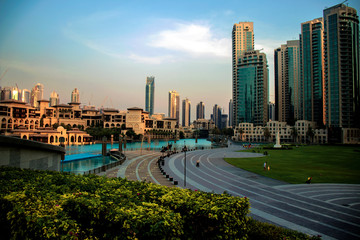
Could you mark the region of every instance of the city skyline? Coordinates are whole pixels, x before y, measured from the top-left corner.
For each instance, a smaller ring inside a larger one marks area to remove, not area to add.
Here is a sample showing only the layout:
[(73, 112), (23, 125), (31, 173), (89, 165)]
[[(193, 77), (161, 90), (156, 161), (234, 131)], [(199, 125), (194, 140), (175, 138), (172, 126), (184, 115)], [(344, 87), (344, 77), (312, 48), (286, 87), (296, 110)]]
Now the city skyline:
[[(273, 2), (259, 1), (239, 4), (235, 1), (217, 2), (207, 1), (205, 5), (203, 1), (195, 2), (185, 1), (180, 4), (160, 1), (138, 4), (113, 1), (97, 2), (80, 1), (66, 4), (62, 1), (37, 1), (17, 3), (4, 1), (0, 3), (0, 21), (4, 23), (0, 33), (0, 75), (9, 69), (0, 82), (1, 87), (18, 85), (20, 89), (31, 89), (37, 82), (45, 85), (44, 99), (49, 99), (51, 91), (57, 91), (63, 103), (70, 102), (70, 93), (76, 87), (80, 90), (82, 104), (124, 109), (135, 106), (145, 108), (143, 80), (146, 76), (153, 75), (157, 78), (156, 113), (167, 113), (167, 92), (174, 88), (193, 102), (200, 102), (206, 97), (206, 106), (217, 104), (228, 113), (228, 101), (232, 98), (231, 53), (231, 29), (235, 23), (247, 21), (254, 23), (255, 49), (262, 49), (267, 56), (269, 67), (270, 91), (270, 101), (274, 96), (274, 80), (273, 51), (287, 41), (299, 39), (301, 23), (321, 17), (323, 9), (341, 3), (337, 1), (303, 1), (298, 3), (283, 1)], [(358, 10), (360, 3), (356, 1), (347, 1), (348, 5)], [(207, 107), (206, 116), (210, 116), (211, 108)], [(191, 114), (195, 117), (195, 107)]]

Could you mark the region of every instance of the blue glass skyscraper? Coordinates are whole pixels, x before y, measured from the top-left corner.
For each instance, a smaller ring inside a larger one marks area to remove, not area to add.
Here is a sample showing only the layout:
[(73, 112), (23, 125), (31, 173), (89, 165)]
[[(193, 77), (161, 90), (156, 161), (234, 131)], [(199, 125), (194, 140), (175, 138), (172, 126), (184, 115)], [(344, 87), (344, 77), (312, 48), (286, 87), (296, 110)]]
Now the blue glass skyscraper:
[(146, 88), (145, 105), (145, 111), (149, 112), (151, 116), (152, 115), (154, 114), (154, 102), (155, 84), (155, 77), (153, 76), (149, 77), (147, 77), (146, 84)]

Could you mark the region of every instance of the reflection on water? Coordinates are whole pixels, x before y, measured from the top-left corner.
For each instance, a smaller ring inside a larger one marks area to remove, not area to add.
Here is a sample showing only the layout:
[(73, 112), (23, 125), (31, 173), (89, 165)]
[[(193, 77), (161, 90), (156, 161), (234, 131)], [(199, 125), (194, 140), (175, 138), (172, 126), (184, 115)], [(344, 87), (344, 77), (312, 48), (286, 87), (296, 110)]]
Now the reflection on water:
[[(160, 150), (164, 146), (171, 144), (173, 148), (180, 150), (186, 145), (188, 149), (195, 148), (203, 148), (201, 147), (207, 148), (211, 146), (211, 142), (204, 139), (198, 139), (198, 143), (195, 143), (195, 139), (183, 139), (174, 144), (174, 141), (155, 140), (150, 143), (144, 142), (141, 147), (141, 142), (127, 143), (127, 147), (126, 150), (131, 150), (143, 148), (144, 149), (156, 150)], [(110, 163), (115, 161), (109, 157), (105, 157), (101, 156), (97, 157), (75, 161), (67, 162), (63, 164), (63, 171), (67, 172), (80, 173), (94, 169)], [(102, 148), (102, 144), (95, 144), (92, 145), (66, 146), (66, 155), (78, 154), (83, 153), (90, 153), (101, 154)], [(118, 143), (114, 143), (112, 147), (111, 144), (107, 144), (107, 149), (118, 148)]]
[(82, 173), (102, 166), (116, 161), (107, 156), (99, 156), (101, 157), (97, 157), (75, 161), (67, 162), (63, 163), (63, 171), (65, 172)]
[[(198, 143), (195, 143), (195, 139), (183, 139), (176, 142), (175, 144), (173, 140), (169, 141), (159, 140), (153, 140), (150, 144), (147, 142), (143, 142), (142, 147), (144, 149), (150, 148), (151, 150), (155, 149), (156, 150), (160, 150), (163, 146), (167, 146), (168, 143), (173, 145), (173, 148), (180, 149), (184, 147), (185, 143), (188, 148), (192, 148), (199, 147), (197, 148), (206, 147), (211, 147), (211, 142), (204, 139), (198, 139)], [(102, 144), (94, 144), (92, 145), (67, 146), (66, 147), (66, 155), (78, 154), (83, 153), (101, 153), (102, 148)], [(135, 142), (131, 143), (127, 143), (127, 150), (140, 149), (141, 147), (141, 142)], [(110, 142), (107, 146), (108, 150), (112, 148), (119, 148), (118, 143), (115, 143), (111, 146)]]

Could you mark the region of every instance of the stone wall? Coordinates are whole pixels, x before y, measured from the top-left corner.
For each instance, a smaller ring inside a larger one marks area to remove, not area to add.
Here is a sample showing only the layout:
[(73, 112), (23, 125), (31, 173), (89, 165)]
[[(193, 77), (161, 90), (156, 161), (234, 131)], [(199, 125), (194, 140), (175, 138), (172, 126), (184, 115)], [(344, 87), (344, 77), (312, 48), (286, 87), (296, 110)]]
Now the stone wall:
[(4, 165), (22, 168), (27, 168), (41, 170), (47, 170), (60, 171), (60, 164), (62, 155), (65, 154), (65, 149), (62, 147), (46, 144), (34, 141), (26, 140), (18, 138), (5, 136), (0, 136), (0, 166)]

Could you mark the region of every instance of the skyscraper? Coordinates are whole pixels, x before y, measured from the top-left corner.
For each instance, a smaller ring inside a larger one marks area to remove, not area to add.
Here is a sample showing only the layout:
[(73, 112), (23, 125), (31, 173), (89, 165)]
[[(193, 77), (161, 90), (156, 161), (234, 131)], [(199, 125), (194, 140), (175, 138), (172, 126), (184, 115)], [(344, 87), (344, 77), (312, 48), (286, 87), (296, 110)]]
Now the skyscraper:
[(39, 105), (38, 101), (43, 99), (44, 88), (43, 84), (37, 83), (34, 87), (31, 92), (30, 101), (31, 105), (36, 108), (40, 106)]
[(313, 20), (305, 22), (301, 24), (300, 45), (301, 72), (300, 77), (300, 104), (299, 119), (305, 120), (314, 121), (320, 126), (324, 124), (325, 117), (324, 92), (324, 62), (323, 39), (323, 18), (318, 18)]
[(154, 112), (154, 103), (155, 85), (155, 77), (153, 76), (149, 76), (151, 77), (147, 77), (146, 81), (146, 85), (145, 102), (145, 111), (149, 112), (151, 116)]
[(234, 100), (230, 99), (229, 104), (229, 114), (228, 121), (229, 119), (228, 126), (231, 126), (229, 127), (233, 126), (233, 101)]
[(215, 126), (219, 129), (223, 128), (222, 127), (221, 125), (222, 123), (222, 110), (216, 103), (213, 108), (212, 120), (214, 121)]
[(203, 102), (201, 100), (201, 102), (197, 104), (196, 109), (196, 117), (197, 121), (199, 119), (205, 119), (205, 106)]
[(256, 126), (262, 126), (266, 124), (268, 117), (268, 72), (266, 55), (258, 50), (245, 52), (239, 59), (238, 62), (237, 87), (237, 91), (234, 99), (234, 107), (236, 115), (235, 117), (235, 125), (244, 122), (252, 123)]
[(59, 105), (59, 95), (54, 91), (53, 91), (50, 96), (50, 106), (52, 107), (58, 105)]
[(31, 95), (30, 91), (27, 89), (23, 89), (21, 95), (21, 101), (26, 103), (30, 103)]
[(296, 119), (298, 119), (299, 103), (299, 93), (298, 89), (300, 75), (299, 40), (293, 40), (291, 41), (287, 41), (287, 44), (281, 46), (281, 47), (274, 50), (275, 94), (275, 119), (282, 122), (286, 122), (289, 124), (293, 125)]
[(71, 103), (80, 103), (80, 99), (79, 92), (77, 88), (76, 88), (72, 91), (71, 98)]
[(237, 73), (238, 75), (238, 61), (240, 57), (245, 53), (243, 52), (249, 51), (254, 49), (254, 39), (253, 22), (240, 22), (235, 24), (234, 24), (232, 32), (232, 64), (233, 94), (233, 105), (234, 103), (233, 112), (233, 124), (238, 124), (236, 117), (238, 116), (239, 102), (238, 100), (239, 92), (237, 80), (238, 80)]
[(338, 4), (323, 11), (324, 27), (325, 72), (326, 119), (327, 126), (336, 127), (348, 128), (360, 126), (360, 69), (359, 56), (360, 52), (359, 45), (359, 18), (355, 9), (342, 4)]
[(179, 94), (175, 91), (170, 91), (169, 94), (169, 109), (168, 107), (169, 116), (170, 118), (174, 118), (177, 119), (177, 123), (179, 123), (179, 119), (180, 119), (179, 115), (180, 107), (180, 99)]
[(182, 126), (190, 126), (191, 122), (191, 103), (186, 97), (183, 101), (182, 106)]

